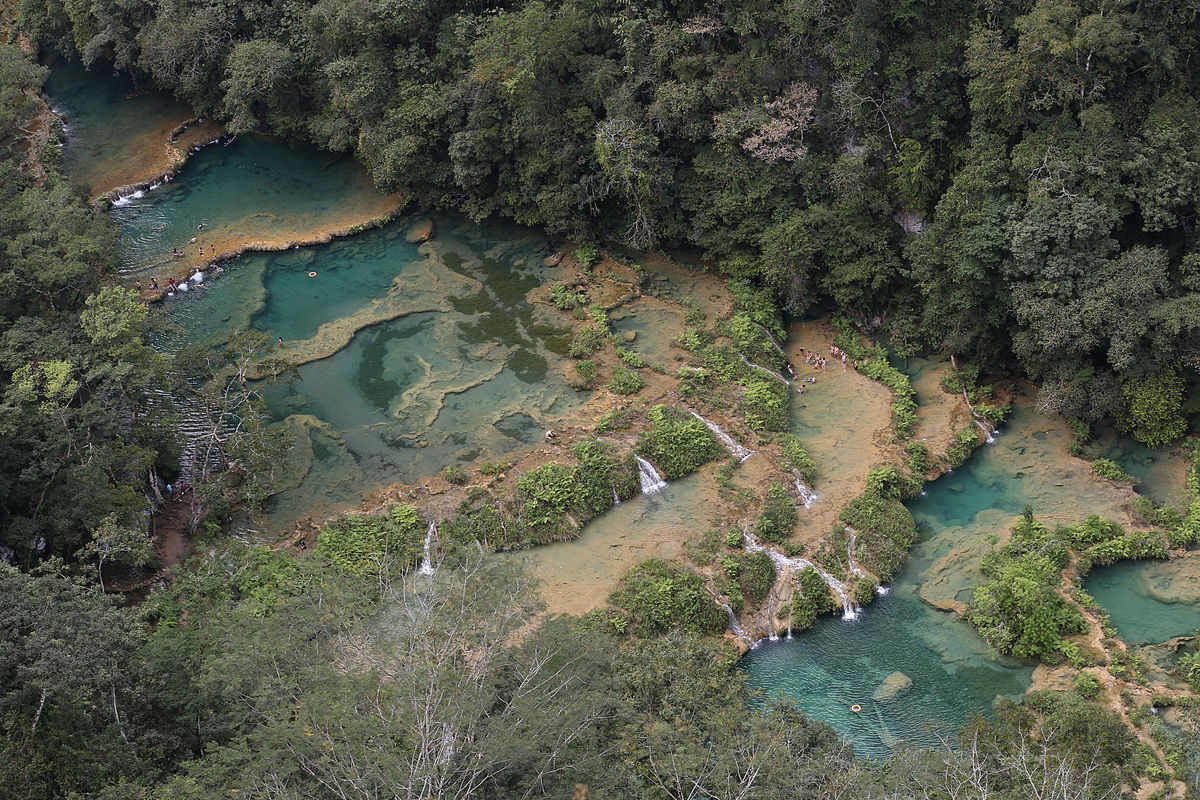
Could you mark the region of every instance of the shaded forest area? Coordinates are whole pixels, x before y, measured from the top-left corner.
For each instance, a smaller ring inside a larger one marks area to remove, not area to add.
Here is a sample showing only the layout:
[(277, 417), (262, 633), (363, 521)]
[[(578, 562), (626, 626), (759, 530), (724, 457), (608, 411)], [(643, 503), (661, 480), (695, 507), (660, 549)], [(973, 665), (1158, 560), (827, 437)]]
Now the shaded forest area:
[(822, 306), (851, 311), (888, 332), (895, 346), (955, 353), (989, 370), (1021, 373), (1042, 385), (1041, 405), (1085, 425), (1110, 416), (1151, 445), (1185, 433), (1200, 366), (1200, 262), (1195, 223), (1200, 174), (1200, 110), (1195, 99), (1200, 9), (1185, 0), (1045, 0), (1011, 3), (895, 0), (690, 3), (577, 1), (489, 3), (405, 2), (52, 2), (23, 0), (23, 21), (41, 41), (135, 74), (225, 121), (234, 132), (264, 129), (336, 150), (353, 149), (383, 188), (407, 187), (423, 200), (481, 217), (497, 214), (576, 238), (607, 238), (637, 247), (694, 246), (727, 274), (773, 286), (794, 312)]

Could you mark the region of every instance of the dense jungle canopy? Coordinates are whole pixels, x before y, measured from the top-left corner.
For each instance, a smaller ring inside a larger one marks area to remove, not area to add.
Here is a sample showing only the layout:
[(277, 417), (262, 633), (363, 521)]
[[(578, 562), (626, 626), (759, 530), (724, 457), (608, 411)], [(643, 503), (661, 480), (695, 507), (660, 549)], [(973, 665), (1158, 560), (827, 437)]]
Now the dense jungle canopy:
[(48, 2), (24, 0), (23, 20), (41, 41), (80, 53), (86, 62), (128, 70), (242, 131), (266, 129), (335, 150), (353, 149), (383, 188), (407, 187), (420, 199), (484, 217), (495, 213), (576, 237), (607, 237), (637, 247), (696, 246), (727, 273), (770, 284), (797, 312), (821, 303), (884, 322), (895, 344), (953, 352), (991, 369), (1014, 369), (1041, 383), (1044, 408), (1088, 422), (1115, 415), (1147, 442), (1162, 443), (1184, 432), (1181, 411), (1200, 359), (1200, 255), (1197, 251), (1196, 207), (1200, 181), (1200, 126), (1196, 96), (1199, 8), (1182, 0), (1044, 0), (1009, 3), (899, 0), (683, 3), (593, 1), (484, 3), (400, 2)]

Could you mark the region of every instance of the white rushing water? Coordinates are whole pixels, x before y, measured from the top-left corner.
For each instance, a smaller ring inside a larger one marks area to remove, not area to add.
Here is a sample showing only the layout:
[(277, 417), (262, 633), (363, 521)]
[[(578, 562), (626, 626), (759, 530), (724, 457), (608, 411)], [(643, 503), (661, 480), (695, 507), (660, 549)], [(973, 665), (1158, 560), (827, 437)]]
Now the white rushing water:
[(635, 455), (639, 468), (639, 478), (641, 490), (643, 494), (653, 494), (661, 491), (667, 486), (667, 482), (659, 475), (651, 463), (640, 457)]
[(725, 446), (729, 453), (742, 463), (757, 452), (748, 448), (738, 442), (715, 423), (706, 419), (694, 411), (689, 410), (692, 416), (704, 423), (709, 429)]
[(437, 533), (437, 522), (431, 521), (428, 526), (423, 546), (423, 555), (421, 563), (418, 569), (418, 574), (425, 575), (433, 575), (435, 571), (433, 564), (433, 544), (436, 539)]
[(848, 568), (850, 572), (860, 577), (865, 577), (866, 573), (857, 564), (855, 560), (854, 555), (856, 548), (856, 541), (857, 531), (852, 527), (846, 525), (845, 530), (847, 534), (847, 556)]
[(736, 636), (743, 639), (748, 642), (753, 646), (756, 644), (755, 640), (751, 637), (741, 625), (734, 611), (730, 605), (720, 597), (714, 597), (715, 601), (726, 610), (730, 620), (730, 628)]
[(795, 488), (800, 500), (805, 508), (811, 508), (818, 498), (817, 493), (809, 487), (804, 484), (798, 471), (793, 470)]
[(780, 381), (790, 387), (790, 382), (783, 375), (772, 370), (750, 361), (743, 355), (739, 354), (739, 355), (745, 364), (752, 368), (760, 371)]
[(620, 505), (621, 501), (618, 493), (614, 485), (612, 488), (613, 506)]
[(991, 444), (995, 442), (997, 433), (995, 427), (990, 424), (989, 422), (976, 418), (975, 423), (981, 430), (985, 436), (986, 443)]
[(748, 530), (744, 535), (745, 549), (750, 552), (766, 552), (774, 562), (778, 573), (777, 580), (789, 578), (792, 573), (810, 567), (816, 571), (842, 604), (844, 621), (857, 619), (860, 609), (851, 597), (844, 584), (818, 565), (806, 559), (789, 557), (759, 543)]

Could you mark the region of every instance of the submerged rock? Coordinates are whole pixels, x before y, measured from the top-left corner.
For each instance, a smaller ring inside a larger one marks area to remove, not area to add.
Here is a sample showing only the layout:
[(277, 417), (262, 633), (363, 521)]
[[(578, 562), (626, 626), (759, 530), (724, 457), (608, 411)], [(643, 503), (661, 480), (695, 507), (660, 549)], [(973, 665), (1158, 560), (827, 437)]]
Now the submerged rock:
[(637, 332), (634, 330), (628, 330), (624, 332), (623, 337), (624, 341), (631, 342), (635, 341), (637, 337)]
[(886, 677), (872, 695), (873, 699), (877, 702), (890, 702), (902, 693), (912, 687), (913, 683), (912, 679), (903, 672), (895, 671)]
[(548, 267), (557, 266), (561, 261), (563, 257), (563, 253), (555, 253), (548, 256), (543, 259), (543, 264)]
[(419, 243), (427, 241), (433, 237), (434, 229), (434, 222), (430, 219), (424, 219), (415, 223), (411, 226), (406, 234), (406, 241), (410, 243)]

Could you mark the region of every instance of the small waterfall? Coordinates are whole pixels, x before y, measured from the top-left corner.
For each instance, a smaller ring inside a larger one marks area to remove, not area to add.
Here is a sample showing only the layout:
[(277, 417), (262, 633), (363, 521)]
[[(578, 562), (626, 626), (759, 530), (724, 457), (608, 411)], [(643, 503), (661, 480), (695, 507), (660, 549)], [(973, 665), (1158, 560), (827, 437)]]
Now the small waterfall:
[(773, 560), (781, 577), (789, 575), (794, 571), (811, 567), (818, 573), (842, 604), (843, 610), (843, 619), (848, 621), (857, 619), (860, 608), (851, 597), (843, 583), (835, 578), (820, 566), (806, 559), (789, 557), (772, 549), (759, 544), (748, 530), (744, 535), (744, 546), (748, 552), (766, 552)]
[(634, 455), (639, 467), (639, 480), (642, 494), (654, 494), (659, 492), (666, 488), (667, 483), (657, 472), (652, 464), (639, 456)]
[(793, 470), (795, 488), (800, 499), (806, 509), (811, 507), (819, 497), (816, 492), (804, 484), (798, 470)]
[(745, 356), (739, 353), (739, 355), (745, 364), (750, 367), (765, 373), (787, 385), (790, 386), (790, 382), (781, 374), (748, 360)]
[(776, 599), (774, 592), (768, 592), (767, 617), (769, 635), (768, 637), (770, 641), (776, 641), (781, 637), (776, 633), (775, 618)]
[(433, 564), (433, 546), (438, 530), (436, 521), (430, 521), (427, 530), (423, 546), (423, 555), (422, 560), (417, 572), (422, 575), (433, 575), (435, 571)]
[(852, 527), (846, 525), (845, 530), (847, 533), (847, 559), (849, 571), (860, 577), (865, 577), (866, 573), (858, 566), (855, 560), (854, 555), (856, 548), (856, 541), (857, 531)]
[(996, 438), (996, 428), (988, 422), (975, 417), (974, 423), (978, 426), (985, 436), (986, 443), (991, 444), (995, 442)]
[(621, 501), (618, 493), (614, 485), (612, 488), (613, 506), (620, 505)]
[(694, 411), (689, 410), (692, 416), (704, 423), (715, 436), (723, 443), (730, 454), (739, 460), (740, 464), (755, 454), (755, 451), (745, 447), (739, 443), (715, 423), (706, 419)]
[(730, 622), (730, 628), (738, 638), (744, 639), (753, 646), (757, 643), (749, 635), (740, 623), (734, 611), (729, 603), (719, 597), (714, 597), (714, 600), (727, 612)]
[(752, 323), (765, 333), (768, 339), (781, 356), (787, 361), (787, 356), (784, 350), (776, 340), (773, 334), (767, 329), (759, 323)]

